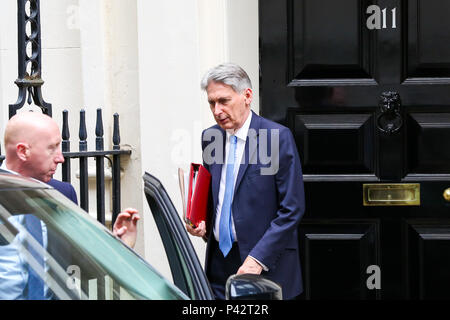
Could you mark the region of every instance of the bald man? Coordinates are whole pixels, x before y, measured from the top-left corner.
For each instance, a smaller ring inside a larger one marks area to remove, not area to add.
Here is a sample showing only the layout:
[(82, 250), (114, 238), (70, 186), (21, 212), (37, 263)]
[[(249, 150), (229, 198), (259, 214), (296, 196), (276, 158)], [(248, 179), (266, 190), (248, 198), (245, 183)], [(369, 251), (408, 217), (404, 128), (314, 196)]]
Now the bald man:
[[(61, 151), (61, 135), (57, 123), (50, 117), (41, 113), (31, 112), (22, 112), (12, 117), (8, 122), (4, 134), (6, 158), (3, 163), (2, 168), (24, 176), (33, 178), (51, 185), (61, 192), (76, 203), (76, 193), (72, 186), (68, 183), (62, 182), (52, 179), (59, 163), (64, 163), (64, 158)], [(140, 218), (136, 209), (130, 208), (119, 214), (113, 228), (113, 233), (129, 246), (134, 248), (137, 232), (137, 222)]]

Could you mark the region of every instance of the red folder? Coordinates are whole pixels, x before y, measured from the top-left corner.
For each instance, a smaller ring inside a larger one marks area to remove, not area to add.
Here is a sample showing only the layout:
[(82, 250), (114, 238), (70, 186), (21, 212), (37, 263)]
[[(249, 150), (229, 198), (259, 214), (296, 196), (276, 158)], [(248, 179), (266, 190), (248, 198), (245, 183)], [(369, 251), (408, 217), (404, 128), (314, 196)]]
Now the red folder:
[[(188, 177), (188, 181), (184, 181), (185, 178), (182, 169), (179, 170), (180, 186), (182, 195), (184, 216), (185, 222), (193, 226), (197, 227), (201, 221), (206, 221), (207, 217), (209, 194), (210, 192), (211, 176), (207, 169), (200, 164), (191, 163)], [(185, 193), (185, 188), (182, 186), (187, 186), (187, 196)], [(184, 183), (181, 182), (183, 179)]]

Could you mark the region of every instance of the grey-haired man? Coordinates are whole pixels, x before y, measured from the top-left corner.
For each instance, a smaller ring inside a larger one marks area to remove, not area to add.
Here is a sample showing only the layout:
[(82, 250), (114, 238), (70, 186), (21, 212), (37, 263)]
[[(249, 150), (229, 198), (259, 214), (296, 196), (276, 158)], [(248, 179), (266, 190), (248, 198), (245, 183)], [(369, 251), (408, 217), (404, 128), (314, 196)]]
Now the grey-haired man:
[[(292, 299), (303, 291), (298, 248), (297, 227), (304, 212), (304, 193), (301, 166), (295, 143), (291, 132), (288, 128), (259, 116), (250, 110), (253, 94), (250, 80), (246, 72), (237, 64), (227, 63), (215, 67), (208, 71), (202, 79), (201, 86), (207, 93), (209, 105), (217, 125), (202, 131), (202, 145), (204, 165), (212, 175), (211, 187), (213, 204), (211, 215), (211, 223), (207, 226), (203, 222), (195, 229), (187, 225), (187, 230), (193, 235), (208, 238), (205, 269), (217, 299), (224, 299), (225, 283), (229, 276), (236, 273), (251, 273), (262, 274), (282, 285), (284, 299)], [(270, 155), (265, 156), (265, 151), (270, 150)]]

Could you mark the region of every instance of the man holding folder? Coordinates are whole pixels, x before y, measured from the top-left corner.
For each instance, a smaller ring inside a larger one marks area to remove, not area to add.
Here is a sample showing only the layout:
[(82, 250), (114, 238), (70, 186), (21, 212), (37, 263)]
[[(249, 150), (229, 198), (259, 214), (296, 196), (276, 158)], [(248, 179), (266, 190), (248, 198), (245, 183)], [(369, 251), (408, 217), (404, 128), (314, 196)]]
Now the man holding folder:
[[(301, 166), (293, 136), (288, 128), (259, 116), (250, 109), (253, 94), (249, 77), (242, 68), (234, 64), (228, 63), (213, 68), (206, 73), (201, 82), (202, 89), (206, 91), (210, 107), (217, 125), (204, 130), (202, 134), (202, 145), (204, 165), (211, 175), (212, 210), (207, 230), (205, 222), (200, 223), (196, 228), (186, 224), (189, 233), (207, 239), (207, 247), (205, 269), (217, 299), (224, 299), (226, 279), (233, 274), (250, 273), (261, 274), (281, 284), (284, 299), (296, 298), (303, 290), (298, 249), (297, 227), (304, 212), (304, 193)], [(266, 154), (270, 148), (270, 155)]]

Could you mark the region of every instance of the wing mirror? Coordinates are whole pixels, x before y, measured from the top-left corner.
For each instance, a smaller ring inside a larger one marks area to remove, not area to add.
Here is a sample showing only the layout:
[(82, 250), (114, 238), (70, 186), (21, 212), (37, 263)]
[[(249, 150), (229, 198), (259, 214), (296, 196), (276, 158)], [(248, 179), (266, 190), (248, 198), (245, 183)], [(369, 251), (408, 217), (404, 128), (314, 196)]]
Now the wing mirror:
[(260, 275), (254, 274), (242, 274), (238, 275), (234, 275), (229, 277), (226, 284), (226, 289), (225, 296), (227, 300), (282, 300), (282, 289), (280, 285)]

